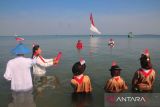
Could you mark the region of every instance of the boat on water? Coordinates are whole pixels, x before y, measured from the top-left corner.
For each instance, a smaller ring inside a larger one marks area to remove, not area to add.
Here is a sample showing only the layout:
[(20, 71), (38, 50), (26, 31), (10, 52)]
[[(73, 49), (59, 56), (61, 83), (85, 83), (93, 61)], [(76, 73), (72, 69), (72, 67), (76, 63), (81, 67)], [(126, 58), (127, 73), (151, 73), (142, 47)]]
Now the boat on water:
[(129, 32), (128, 34), (128, 38), (133, 38), (134, 36), (132, 32)]

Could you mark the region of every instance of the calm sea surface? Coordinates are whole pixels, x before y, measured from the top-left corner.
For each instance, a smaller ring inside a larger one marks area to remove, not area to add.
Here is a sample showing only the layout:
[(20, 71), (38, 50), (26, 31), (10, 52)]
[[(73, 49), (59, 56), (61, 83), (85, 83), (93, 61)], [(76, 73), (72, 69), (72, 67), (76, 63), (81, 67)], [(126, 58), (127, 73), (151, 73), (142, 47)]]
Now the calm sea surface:
[[(24, 36), (24, 44), (26, 44), (28, 48), (32, 49), (32, 43), (38, 43), (43, 51), (43, 56), (46, 58), (52, 58), (57, 55), (58, 51), (62, 51), (63, 55), (59, 65), (47, 68), (47, 72), (46, 76), (54, 77), (54, 88), (49, 87), (48, 83), (42, 85), (43, 89), (40, 94), (35, 91), (29, 95), (17, 95), (13, 94), (10, 90), (10, 82), (8, 82), (3, 78), (3, 74), (4, 74), (7, 61), (15, 57), (15, 55), (10, 54), (10, 50), (16, 46), (16, 42), (13, 37), (9, 36), (1, 36), (0, 39), (0, 107), (20, 107), (24, 106), (24, 101), (31, 107), (83, 107), (83, 105), (90, 107), (104, 107), (104, 90), (103, 90), (105, 83), (106, 79), (110, 79), (110, 74), (109, 69), (113, 60), (117, 62), (119, 66), (123, 69), (121, 75), (129, 86), (129, 90), (125, 92), (131, 92), (131, 81), (135, 71), (140, 67), (139, 61), (140, 55), (143, 50), (147, 48), (149, 49), (153, 66), (157, 73), (156, 79), (154, 87), (154, 93), (160, 93), (160, 36), (149, 35), (145, 36), (138, 36), (138, 35), (133, 38), (127, 38), (127, 36), (96, 36), (92, 38), (88, 36), (62, 36), (64, 35), (54, 36), (50, 35), (50, 36), (43, 35), (41, 36)], [(83, 57), (86, 61), (87, 68), (86, 69), (85, 74), (89, 75), (91, 79), (93, 90), (92, 96), (90, 96), (87, 98), (82, 98), (85, 100), (81, 100), (72, 98), (72, 94), (73, 90), (70, 84), (70, 81), (72, 77), (72, 65), (79, 60), (80, 57)], [(76, 43), (79, 39), (83, 41), (84, 45), (84, 49), (79, 52), (75, 47)], [(110, 38), (114, 39), (116, 44), (114, 48), (109, 48), (107, 42)], [(31, 57), (31, 53), (25, 56), (27, 57)]]

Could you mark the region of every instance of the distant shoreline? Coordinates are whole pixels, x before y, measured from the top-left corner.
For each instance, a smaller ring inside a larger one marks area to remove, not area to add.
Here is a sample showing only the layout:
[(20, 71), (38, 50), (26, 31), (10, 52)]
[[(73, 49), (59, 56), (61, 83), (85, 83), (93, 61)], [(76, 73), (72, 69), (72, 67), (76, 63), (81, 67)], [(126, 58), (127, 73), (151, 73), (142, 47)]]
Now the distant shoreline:
[[(85, 34), (81, 35), (75, 34), (77, 35), (71, 34), (73, 35), (65, 34), (60, 34), (62, 35), (58, 34), (57, 35), (55, 34), (47, 34), (49, 35), (45, 34), (41, 34), (37, 35), (18, 35), (21, 36), (88, 36), (91, 34)], [(135, 34), (137, 35), (133, 35), (136, 36), (160, 36), (160, 34)], [(127, 34), (123, 35), (115, 35), (117, 34), (113, 35), (115, 34), (108, 35), (110, 34), (106, 34), (102, 35), (94, 35), (97, 36), (129, 36)], [(0, 35), (0, 37), (12, 37), (15, 35)]]

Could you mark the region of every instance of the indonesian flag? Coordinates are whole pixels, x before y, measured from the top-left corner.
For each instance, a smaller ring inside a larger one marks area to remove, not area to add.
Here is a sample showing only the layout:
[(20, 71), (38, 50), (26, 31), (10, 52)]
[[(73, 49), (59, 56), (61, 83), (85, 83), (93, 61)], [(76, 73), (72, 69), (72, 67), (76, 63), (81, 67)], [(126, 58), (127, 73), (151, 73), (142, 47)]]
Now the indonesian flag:
[(85, 60), (82, 58), (80, 58), (80, 64), (83, 65), (85, 64)]
[(25, 39), (16, 35), (15, 39), (16, 39), (17, 42), (20, 42), (24, 40)]
[(95, 26), (92, 14), (91, 12), (90, 19), (91, 25), (90, 29), (93, 33), (94, 32), (98, 34), (102, 34), (101, 33)]
[(149, 52), (148, 48), (146, 48), (143, 53), (144, 55), (149, 56)]
[(62, 55), (62, 52), (59, 52), (55, 59), (55, 61), (59, 61)]

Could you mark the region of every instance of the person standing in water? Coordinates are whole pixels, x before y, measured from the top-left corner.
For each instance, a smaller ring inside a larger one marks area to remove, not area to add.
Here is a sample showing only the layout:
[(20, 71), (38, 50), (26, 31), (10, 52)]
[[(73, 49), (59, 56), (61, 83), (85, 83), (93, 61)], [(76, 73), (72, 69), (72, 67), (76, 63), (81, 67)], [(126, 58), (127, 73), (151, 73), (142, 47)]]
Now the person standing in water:
[(4, 75), (4, 78), (7, 80), (11, 81), (11, 90), (14, 91), (27, 91), (32, 90), (33, 87), (31, 74), (30, 69), (35, 63), (36, 65), (36, 61), (32, 60), (34, 59), (29, 58), (25, 58), (24, 55), (25, 54), (31, 53), (30, 52), (30, 50), (26, 47), (25, 47), (23, 43), (19, 43), (12, 51), (13, 54), (16, 54), (16, 58), (9, 60), (7, 64), (6, 71)]
[(83, 44), (81, 40), (78, 40), (77, 45), (76, 43), (76, 48), (80, 50), (83, 49)]
[(154, 69), (152, 68), (151, 59), (149, 54), (149, 50), (147, 48), (141, 55), (140, 60), (141, 68), (136, 71), (132, 80), (132, 87), (133, 91), (142, 92), (152, 92), (153, 88), (153, 86), (155, 79), (156, 74)]
[[(59, 60), (54, 60), (57, 58), (46, 59), (41, 56), (42, 51), (39, 45), (35, 44), (37, 45), (33, 45), (32, 54), (32, 58), (36, 61), (36, 65), (33, 65), (34, 86), (37, 88), (37, 91), (41, 92), (43, 89), (44, 88), (47, 86), (52, 86), (50, 87), (54, 88), (56, 87), (52, 84), (53, 85), (47, 83), (55, 83), (53, 82), (57, 79), (56, 78), (55, 76), (45, 76), (46, 72), (46, 68), (54, 65), (58, 64)], [(44, 84), (45, 83), (47, 84)]]
[(108, 46), (112, 47), (110, 48), (114, 47), (115, 43), (113, 39), (111, 38), (108, 42)]
[(84, 70), (85, 72), (86, 67), (85, 60), (81, 60), (81, 61), (75, 63), (72, 68), (73, 78), (71, 80), (71, 84), (73, 88), (75, 93), (90, 93), (92, 92), (92, 88), (89, 76), (83, 74)]
[(122, 77), (120, 77), (120, 73), (122, 69), (115, 63), (117, 62), (112, 62), (112, 65), (110, 69), (111, 74), (112, 78), (106, 81), (105, 87), (104, 88), (105, 92), (116, 93), (123, 92), (123, 91), (128, 89), (128, 87)]
[(33, 54), (32, 52), (32, 59), (33, 57), (34, 61), (35, 59), (37, 64), (33, 66), (33, 74), (38, 75), (36, 76), (41, 76), (45, 75), (46, 71), (46, 67), (48, 67), (58, 64), (58, 61), (57, 60), (53, 60), (56, 58), (46, 59), (41, 56), (42, 51), (39, 45), (34, 45), (32, 50)]

